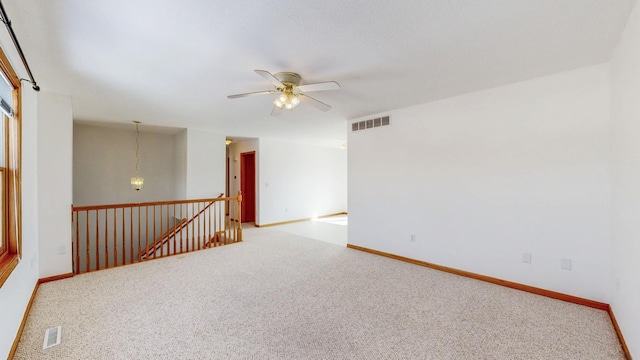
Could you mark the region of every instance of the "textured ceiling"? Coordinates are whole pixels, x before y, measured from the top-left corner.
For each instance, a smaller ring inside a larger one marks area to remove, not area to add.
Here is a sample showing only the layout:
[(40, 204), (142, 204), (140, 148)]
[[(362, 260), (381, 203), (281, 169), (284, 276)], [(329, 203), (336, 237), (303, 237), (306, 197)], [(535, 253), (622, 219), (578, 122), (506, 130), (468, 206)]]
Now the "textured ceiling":
[[(608, 61), (636, 0), (436, 0), (396, 1), (369, 0), (225, 1), (112, 0), (108, 1), (65, 0), (4, 0), (5, 6), (38, 83), (43, 90), (72, 95), (75, 119), (84, 121), (129, 123), (136, 119), (150, 125), (203, 128), (221, 131), (230, 136), (286, 138), (338, 146), (345, 141), (348, 119), (439, 99)], [(343, 87), (338, 91), (311, 93), (314, 97), (333, 106), (331, 111), (324, 113), (304, 104), (278, 117), (269, 116), (275, 94), (230, 100), (225, 97), (230, 94), (272, 89), (268, 82), (254, 73), (255, 68), (272, 72), (293, 71), (303, 75), (302, 83), (335, 80)]]

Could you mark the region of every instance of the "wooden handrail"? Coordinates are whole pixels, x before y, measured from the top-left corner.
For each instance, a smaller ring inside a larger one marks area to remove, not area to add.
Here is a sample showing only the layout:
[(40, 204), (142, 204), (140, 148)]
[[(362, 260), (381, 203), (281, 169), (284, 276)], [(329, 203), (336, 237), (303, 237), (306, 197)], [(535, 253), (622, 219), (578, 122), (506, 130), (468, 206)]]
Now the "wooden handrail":
[(203, 202), (233, 201), (238, 200), (238, 195), (233, 197), (222, 197), (202, 199), (188, 200), (173, 200), (169, 201), (147, 202), (134, 203), (112, 204), (101, 205), (79, 206), (72, 206), (72, 211), (76, 211), (99, 210), (106, 209), (139, 207), (154, 206), (170, 205), (179, 204), (187, 204)]

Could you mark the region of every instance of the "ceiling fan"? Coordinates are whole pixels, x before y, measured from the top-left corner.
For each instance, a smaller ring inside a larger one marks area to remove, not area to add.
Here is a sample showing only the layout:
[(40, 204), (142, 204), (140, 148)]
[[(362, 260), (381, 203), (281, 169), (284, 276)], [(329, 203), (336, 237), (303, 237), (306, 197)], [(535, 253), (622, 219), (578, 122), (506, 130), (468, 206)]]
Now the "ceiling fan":
[(279, 115), (282, 109), (293, 110), (301, 101), (313, 106), (322, 111), (329, 111), (332, 107), (320, 101), (305, 94), (307, 92), (319, 91), (336, 90), (340, 89), (339, 83), (334, 81), (320, 82), (300, 85), (301, 77), (299, 74), (291, 72), (279, 72), (274, 75), (264, 70), (255, 70), (256, 73), (270, 82), (275, 86), (275, 90), (269, 90), (238, 94), (228, 96), (229, 99), (233, 99), (238, 98), (256, 95), (271, 94), (279, 94), (277, 98), (273, 101), (274, 106), (271, 115)]

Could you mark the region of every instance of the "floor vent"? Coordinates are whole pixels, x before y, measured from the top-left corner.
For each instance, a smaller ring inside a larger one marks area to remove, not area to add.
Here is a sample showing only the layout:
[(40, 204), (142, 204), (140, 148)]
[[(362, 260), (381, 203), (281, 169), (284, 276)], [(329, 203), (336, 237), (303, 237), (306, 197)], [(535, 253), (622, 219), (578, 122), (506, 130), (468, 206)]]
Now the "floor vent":
[(352, 123), (352, 131), (359, 131), (363, 130), (382, 126), (386, 126), (390, 125), (390, 120), (389, 116), (381, 117)]
[(43, 349), (47, 349), (54, 346), (59, 345), (61, 341), (61, 326), (57, 326), (57, 327), (50, 328), (45, 331), (45, 333), (43, 345)]

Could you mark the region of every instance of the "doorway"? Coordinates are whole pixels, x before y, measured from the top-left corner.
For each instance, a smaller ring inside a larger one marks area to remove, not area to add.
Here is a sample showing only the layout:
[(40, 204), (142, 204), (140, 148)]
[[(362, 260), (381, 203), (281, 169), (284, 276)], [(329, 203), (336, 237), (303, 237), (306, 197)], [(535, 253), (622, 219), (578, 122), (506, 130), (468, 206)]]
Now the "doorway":
[(255, 178), (255, 151), (253, 152), (240, 153), (240, 188), (243, 197), (242, 199), (241, 216), (242, 222), (254, 222), (255, 220), (256, 193), (255, 188), (256, 183)]

